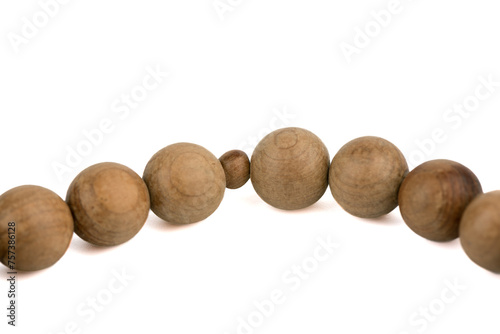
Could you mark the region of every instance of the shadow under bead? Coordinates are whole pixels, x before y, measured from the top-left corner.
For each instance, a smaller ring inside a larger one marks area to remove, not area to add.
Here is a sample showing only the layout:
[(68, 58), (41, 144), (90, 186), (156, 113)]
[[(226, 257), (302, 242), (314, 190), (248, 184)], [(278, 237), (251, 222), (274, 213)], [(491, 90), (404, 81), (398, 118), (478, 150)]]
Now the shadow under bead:
[(308, 207), (316, 202), (322, 197), (328, 186), (329, 153), (326, 147), (320, 139), (310, 131), (299, 128), (292, 127), (277, 130), (269, 134), (260, 141), (253, 153), (251, 160), (251, 175), (250, 179), (257, 194), (267, 203), (279, 209), (292, 210)]
[(73, 235), (73, 218), (67, 204), (55, 193), (45, 188), (32, 185), (26, 185), (11, 189), (0, 196), (0, 260), (4, 265), (9, 266), (9, 239), (9, 222), (15, 223), (14, 229), (15, 241), (15, 259), (11, 260), (16, 264), (13, 270), (26, 271), (32, 271), (44, 269), (53, 265), (64, 255), (68, 248)]
[(463, 213), (467, 205), (478, 195), (482, 193), (482, 188), (479, 181), (472, 171), (460, 164), (449, 160), (441, 159), (426, 162), (420, 165), (410, 172), (402, 184), (399, 194), (399, 204), (402, 217), (406, 224), (417, 234), (432, 241), (449, 241), (457, 238), (459, 234), (459, 224)]
[(201, 146), (189, 143), (176, 143), (163, 148), (152, 157), (145, 168), (143, 178), (149, 190), (152, 211), (160, 218), (174, 224), (186, 224), (200, 221), (211, 215), (218, 207), (223, 199), (226, 183), (224, 171), (220, 162), (213, 154)]
[(500, 273), (500, 191), (495, 191), (477, 196), (467, 207), (464, 212), (460, 223), (459, 234), (462, 247), (469, 258), (478, 265), (486, 269), (495, 273)]
[(226, 183), (226, 187), (230, 189), (236, 189), (242, 187), (249, 180), (250, 176), (250, 161), (246, 153), (240, 150), (231, 150), (222, 155), (219, 159), (223, 168), (225, 173)]
[(66, 200), (73, 214), (75, 225), (75, 233), (86, 241), (99, 246), (111, 246), (121, 244), (131, 239), (141, 230), (148, 216), (150, 205), (148, 189), (141, 177), (128, 167), (117, 163), (105, 162), (88, 167), (75, 178), (68, 189)]
[(401, 183), (408, 172), (408, 165), (401, 151), (390, 142), (382, 138), (371, 136), (356, 138), (344, 145), (334, 157), (331, 164), (329, 174), (329, 183), (331, 192), (334, 198), (343, 209), (352, 215), (363, 218), (376, 218), (389, 213), (398, 206), (398, 193)]

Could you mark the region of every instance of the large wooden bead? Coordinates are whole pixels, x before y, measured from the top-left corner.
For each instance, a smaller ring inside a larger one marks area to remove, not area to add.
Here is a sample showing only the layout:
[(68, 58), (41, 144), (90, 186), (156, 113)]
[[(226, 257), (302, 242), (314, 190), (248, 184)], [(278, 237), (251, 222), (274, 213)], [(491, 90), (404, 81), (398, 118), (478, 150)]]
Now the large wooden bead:
[(394, 145), (388, 141), (379, 137), (368, 136), (355, 139), (345, 144), (333, 158), (329, 173), (329, 184), (332, 195), (343, 209), (354, 216), (365, 218), (375, 218), (387, 214), (397, 207), (398, 192), (402, 181), (408, 172), (408, 165), (401, 151)]
[[(26, 185), (11, 189), (0, 196), (0, 259), (3, 264), (9, 267), (9, 255), (11, 261), (15, 263), (14, 270), (31, 271), (43, 269), (53, 265), (62, 257), (68, 248), (73, 234), (73, 219), (69, 207), (57, 194), (45, 188), (31, 185)], [(15, 244), (11, 241), (10, 245), (8, 240), (14, 240)], [(16, 237), (8, 237), (12, 234)]]
[(468, 205), (463, 214), (460, 224), (459, 232), (461, 244), (465, 252), (473, 262), (486, 269), (496, 273), (500, 273), (500, 191), (489, 192), (478, 196)]
[(435, 241), (449, 241), (458, 237), (460, 220), (466, 207), (478, 194), (483, 192), (479, 181), (472, 171), (457, 162), (442, 159), (429, 161), (420, 165), (410, 172), (402, 184), (399, 193), (399, 206), (404, 221), (414, 232), (423, 237)]
[(107, 162), (94, 165), (81, 172), (72, 182), (67, 193), (66, 200), (73, 214), (75, 225), (75, 233), (84, 240), (96, 245), (105, 246), (117, 245), (126, 242), (138, 233), (143, 226), (148, 216), (149, 210), (149, 196), (147, 187), (141, 177), (128, 167), (116, 163)]
[(254, 150), (251, 160), (251, 181), (256, 192), (265, 202), (279, 209), (291, 210), (304, 208), (311, 205), (320, 199), (324, 193), (328, 185), (329, 154), (327, 149), (321, 140), (310, 131), (299, 128), (285, 128), (274, 131), (262, 139)]
[(198, 145), (189, 143), (177, 143), (166, 147), (157, 152), (150, 160), (145, 169), (143, 178), (149, 190), (151, 201), (151, 208), (156, 215), (170, 223), (179, 224), (193, 223), (205, 219), (215, 211), (223, 199), (226, 184), (224, 171), (218, 159), (206, 149)]
[(250, 176), (250, 161), (246, 153), (240, 150), (231, 150), (222, 155), (219, 159), (223, 168), (225, 173), (226, 183), (226, 187), (230, 189), (236, 189), (241, 187), (249, 180)]

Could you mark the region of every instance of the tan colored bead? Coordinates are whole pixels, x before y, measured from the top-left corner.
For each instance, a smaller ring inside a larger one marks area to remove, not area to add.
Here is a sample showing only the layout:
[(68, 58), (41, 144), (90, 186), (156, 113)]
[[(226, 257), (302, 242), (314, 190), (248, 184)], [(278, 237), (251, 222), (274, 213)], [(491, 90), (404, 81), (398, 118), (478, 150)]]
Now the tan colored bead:
[(26, 185), (11, 189), (0, 196), (0, 258), (3, 264), (8, 266), (9, 247), (9, 222), (15, 222), (15, 259), (11, 260), (15, 262), (15, 270), (26, 271), (40, 270), (52, 266), (65, 254), (73, 235), (73, 220), (70, 210), (65, 202), (55, 193), (45, 188), (32, 185)]
[(256, 192), (265, 202), (279, 209), (291, 210), (305, 208), (318, 201), (326, 190), (328, 183), (329, 156), (327, 148), (319, 138), (310, 131), (299, 128), (292, 127), (277, 130), (264, 137), (254, 150), (251, 160), (251, 181)]
[(222, 155), (219, 159), (223, 168), (225, 173), (226, 183), (226, 187), (230, 189), (236, 189), (241, 187), (249, 180), (250, 176), (250, 161), (246, 153), (240, 150), (231, 150)]
[(495, 273), (500, 273), (500, 190), (488, 193), (479, 195), (468, 205), (463, 214), (460, 223), (459, 232), (461, 244), (465, 252), (471, 260), (480, 266)]
[(226, 183), (224, 171), (220, 162), (214, 155), (204, 148), (198, 145), (189, 143), (177, 143), (166, 147), (157, 152), (150, 160), (145, 169), (143, 178), (149, 190), (151, 201), (151, 208), (156, 215), (170, 223), (179, 224), (184, 224), (198, 222), (210, 216), (217, 208), (223, 199)]
[(138, 233), (143, 226), (148, 216), (149, 210), (149, 195), (147, 187), (141, 177), (128, 167), (116, 163), (106, 162), (94, 165), (81, 172), (72, 182), (67, 193), (66, 200), (73, 214), (75, 225), (75, 233), (84, 240), (93, 244), (103, 246), (111, 246), (121, 244), (129, 240)]
[(394, 145), (388, 141), (379, 137), (367, 136), (355, 139), (344, 145), (334, 157), (331, 164), (329, 175), (329, 185), (333, 196), (342, 208), (352, 215), (363, 218), (375, 218), (387, 214), (397, 207), (398, 191), (402, 181), (408, 172), (408, 165), (401, 151)]
[(466, 207), (482, 190), (479, 180), (468, 168), (456, 162), (442, 159), (429, 161), (420, 165), (410, 172), (402, 184), (399, 193), (399, 204), (402, 217), (405, 222), (414, 232), (423, 237), (435, 241), (448, 241), (457, 238), (459, 234), (459, 224), (463, 213)]

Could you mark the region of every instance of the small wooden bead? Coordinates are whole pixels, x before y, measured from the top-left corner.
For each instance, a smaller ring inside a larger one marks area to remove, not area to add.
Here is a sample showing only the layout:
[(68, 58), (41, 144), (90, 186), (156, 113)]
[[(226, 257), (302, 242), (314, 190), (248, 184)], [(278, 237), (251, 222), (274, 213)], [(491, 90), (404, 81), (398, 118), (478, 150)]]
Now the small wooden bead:
[[(65, 254), (73, 235), (73, 220), (70, 210), (65, 202), (55, 193), (45, 188), (32, 185), (26, 185), (11, 189), (0, 196), (0, 258), (3, 264), (8, 267), (9, 253), (9, 231), (15, 235), (15, 247), (10, 250), (14, 250), (15, 258), (10, 258), (15, 264), (15, 270), (26, 271), (40, 270), (52, 266)], [(9, 226), (9, 222), (15, 223), (15, 227)]]
[(402, 184), (399, 193), (399, 204), (402, 217), (405, 222), (414, 232), (423, 237), (435, 241), (449, 241), (458, 237), (460, 220), (466, 207), (478, 194), (483, 192), (479, 181), (472, 171), (457, 162), (442, 159), (429, 161), (420, 165), (410, 172)]
[(387, 214), (397, 207), (397, 201), (399, 188), (408, 171), (408, 165), (401, 151), (389, 141), (378, 137), (367, 136), (355, 139), (345, 144), (333, 158), (329, 173), (329, 184), (332, 195), (342, 208), (352, 215), (363, 218), (375, 218)]
[(144, 182), (139, 175), (129, 168), (117, 163), (106, 162), (94, 165), (81, 172), (73, 181), (68, 190), (66, 200), (73, 214), (75, 225), (75, 233), (87, 242), (101, 246), (111, 246), (121, 244), (129, 240), (138, 233), (143, 226), (148, 216), (150, 203), (148, 190)]
[(145, 169), (143, 178), (149, 190), (151, 201), (151, 208), (157, 216), (173, 224), (184, 224), (198, 222), (210, 216), (217, 208), (223, 199), (226, 183), (224, 171), (220, 162), (214, 155), (204, 148), (198, 145), (189, 143), (177, 143), (166, 147), (157, 152), (150, 160)]
[(279, 209), (291, 210), (305, 208), (318, 201), (326, 190), (328, 183), (329, 156), (327, 148), (319, 138), (308, 130), (291, 127), (277, 130), (269, 134), (260, 141), (253, 153), (251, 160), (251, 181), (256, 192), (265, 202)]
[(222, 155), (219, 159), (221, 163), (225, 173), (226, 183), (226, 187), (230, 189), (236, 189), (241, 187), (249, 180), (250, 176), (250, 161), (246, 153), (240, 150), (231, 150)]
[(463, 214), (460, 224), (459, 232), (461, 244), (465, 252), (473, 262), (486, 269), (496, 273), (500, 273), (500, 191), (489, 192), (478, 196), (468, 205)]

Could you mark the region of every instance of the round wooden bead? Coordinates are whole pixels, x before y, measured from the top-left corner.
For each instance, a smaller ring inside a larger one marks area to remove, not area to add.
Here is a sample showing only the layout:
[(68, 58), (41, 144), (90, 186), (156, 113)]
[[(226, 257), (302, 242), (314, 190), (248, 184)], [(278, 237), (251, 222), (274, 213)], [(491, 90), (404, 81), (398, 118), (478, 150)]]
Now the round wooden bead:
[(120, 244), (129, 240), (138, 233), (143, 226), (148, 216), (149, 210), (149, 195), (147, 187), (139, 175), (129, 168), (118, 163), (107, 162), (94, 165), (81, 172), (72, 182), (67, 192), (66, 200), (73, 214), (75, 225), (75, 233), (86, 241), (99, 246), (111, 246)]
[(251, 181), (256, 192), (265, 202), (279, 209), (291, 210), (304, 208), (311, 205), (320, 199), (326, 190), (328, 183), (329, 156), (327, 148), (319, 138), (308, 130), (291, 127), (277, 130), (269, 134), (260, 141), (253, 153), (251, 160)]
[(249, 180), (250, 176), (250, 161), (246, 153), (240, 150), (231, 150), (222, 155), (219, 159), (223, 168), (225, 173), (226, 183), (226, 187), (230, 189), (236, 189), (241, 187)]
[(363, 218), (375, 218), (387, 214), (398, 206), (398, 193), (401, 183), (408, 172), (408, 165), (401, 151), (390, 142), (382, 138), (370, 136), (356, 138), (344, 145), (334, 157), (331, 164), (329, 174), (329, 182), (331, 193), (340, 206), (349, 213), (355, 216)]
[(404, 221), (414, 232), (423, 237), (435, 241), (449, 241), (458, 237), (460, 220), (465, 209), (472, 199), (482, 192), (480, 183), (476, 176), (466, 167), (456, 162), (448, 160), (433, 160), (421, 164), (408, 174), (401, 186), (399, 194), (399, 206)]
[[(15, 259), (11, 257), (11, 261), (15, 263), (15, 270), (26, 271), (40, 270), (52, 266), (62, 257), (68, 248), (73, 234), (73, 220), (70, 210), (65, 202), (55, 193), (45, 188), (32, 185), (26, 185), (11, 189), (0, 196), (0, 259), (4, 265), (9, 266), (9, 250), (14, 251)], [(15, 240), (14, 248), (9, 248), (9, 240)], [(9, 237), (9, 232), (13, 233), (14, 238)]]
[(465, 252), (473, 262), (486, 269), (496, 273), (500, 273), (500, 191), (489, 192), (478, 196), (468, 205), (463, 214), (460, 224), (459, 232), (461, 244)]
[(223, 199), (226, 183), (224, 171), (220, 162), (214, 155), (204, 148), (198, 145), (189, 143), (177, 143), (166, 147), (157, 152), (150, 160), (145, 169), (143, 178), (149, 190), (151, 201), (151, 208), (156, 215), (170, 223), (179, 224), (184, 224), (198, 222), (210, 216), (217, 208)]

